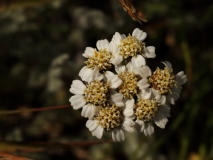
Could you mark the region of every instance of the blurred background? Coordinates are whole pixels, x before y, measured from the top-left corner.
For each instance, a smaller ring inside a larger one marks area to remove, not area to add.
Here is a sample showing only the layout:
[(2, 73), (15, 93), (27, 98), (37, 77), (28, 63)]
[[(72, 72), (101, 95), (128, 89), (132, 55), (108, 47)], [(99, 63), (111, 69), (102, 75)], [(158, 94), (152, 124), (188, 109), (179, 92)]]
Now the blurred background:
[[(23, 152), (18, 144), (24, 145), (30, 142), (47, 142), (56, 143), (98, 141), (85, 126), (87, 119), (81, 117), (81, 110), (72, 110), (72, 107), (57, 110), (9, 115), (0, 115), (0, 151), (7, 151), (13, 154), (37, 160), (68, 159), (91, 160), (197, 160), (213, 160), (213, 73), (213, 2), (208, 0), (133, 0), (132, 2), (136, 9), (143, 12), (149, 21), (141, 25), (137, 22), (133, 21), (116, 0), (93, 1), (83, 0), (74, 1), (66, 0), (0, 0), (0, 110), (26, 109), (69, 104), (70, 93), (69, 89), (73, 79), (79, 79), (78, 72), (84, 64), (82, 54), (87, 46), (95, 47), (97, 40), (104, 39), (111, 40), (113, 34), (117, 31), (123, 34), (130, 34), (137, 27), (147, 32), (148, 36), (145, 41), (146, 45), (156, 47), (156, 58), (147, 60), (148, 65), (154, 70), (158, 66), (163, 67), (162, 61), (170, 61), (173, 65), (174, 73), (184, 70), (188, 77), (188, 81), (183, 87), (180, 98), (171, 110), (171, 116), (165, 129), (160, 129), (156, 127), (154, 135), (146, 137), (142, 133), (126, 134), (126, 141), (119, 143), (105, 143), (80, 147), (51, 148), (44, 152)], [(111, 140), (111, 134), (105, 134), (102, 140)]]

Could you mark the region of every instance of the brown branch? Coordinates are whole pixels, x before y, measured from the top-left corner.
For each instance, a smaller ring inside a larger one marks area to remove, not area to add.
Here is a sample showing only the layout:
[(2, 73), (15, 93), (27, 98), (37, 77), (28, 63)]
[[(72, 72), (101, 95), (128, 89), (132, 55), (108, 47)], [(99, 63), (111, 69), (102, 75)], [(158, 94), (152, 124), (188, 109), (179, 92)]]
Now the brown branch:
[(0, 115), (16, 114), (20, 114), (26, 112), (35, 112), (44, 111), (58, 109), (68, 108), (71, 106), (69, 105), (65, 105), (61, 106), (53, 106), (47, 107), (37, 108), (25, 109), (11, 110), (7, 111), (9, 110), (5, 111), (0, 111)]

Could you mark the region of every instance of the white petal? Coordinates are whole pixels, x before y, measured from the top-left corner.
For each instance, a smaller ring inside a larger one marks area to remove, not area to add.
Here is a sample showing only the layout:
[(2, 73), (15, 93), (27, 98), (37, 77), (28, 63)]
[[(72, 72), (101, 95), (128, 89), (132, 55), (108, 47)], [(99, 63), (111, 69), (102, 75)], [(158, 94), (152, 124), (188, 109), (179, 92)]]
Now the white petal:
[(155, 119), (153, 119), (156, 125), (161, 128), (165, 128), (165, 126), (168, 121), (168, 119), (164, 116), (160, 114), (158, 114), (153, 118)]
[(116, 43), (112, 41), (109, 43), (108, 51), (112, 53), (112, 55), (119, 54), (119, 49), (117, 44), (116, 46)]
[(83, 81), (88, 82), (90, 82), (92, 79), (93, 74), (92, 76), (93, 70), (91, 68), (87, 68), (86, 66), (84, 67), (80, 70), (79, 75)]
[(131, 60), (131, 62), (133, 66), (133, 67), (138, 68), (136, 67), (141, 67), (141, 66), (146, 64), (145, 58), (143, 56), (139, 55), (135, 56), (133, 56)]
[(87, 118), (92, 119), (94, 117), (96, 108), (95, 106), (91, 105), (88, 104), (88, 105), (83, 106), (81, 114), (82, 116)]
[(134, 127), (132, 127), (128, 125), (123, 124), (122, 127), (124, 130), (131, 133), (134, 132)]
[(124, 133), (122, 129), (113, 129), (112, 134), (112, 138), (114, 142), (118, 142), (117, 141), (119, 142), (124, 140), (125, 138), (125, 137)]
[(126, 117), (130, 117), (131, 120), (134, 116), (135, 118), (133, 108), (132, 109), (130, 108), (125, 108), (123, 112), (124, 116)]
[(122, 84), (122, 80), (117, 76), (119, 75), (115, 75), (113, 72), (107, 71), (105, 74), (106, 77), (108, 82), (109, 82), (111, 90), (112, 89), (116, 89), (117, 88)]
[(109, 45), (109, 41), (106, 39), (102, 40), (98, 40), (96, 44), (96, 45), (98, 49), (98, 50), (107, 49), (108, 50)]
[(141, 89), (145, 89), (149, 87), (150, 85), (148, 80), (146, 79), (148, 78), (144, 78), (140, 80), (137, 84), (137, 86)]
[(92, 130), (92, 135), (98, 137), (96, 138), (101, 139), (103, 134), (104, 129), (100, 126), (98, 126), (93, 132)]
[(140, 120), (136, 120), (135, 123), (136, 128), (139, 132), (143, 132), (144, 131), (145, 125), (144, 121)]
[(136, 123), (132, 120), (128, 118), (125, 118), (123, 124), (123, 125), (128, 126), (129, 126), (133, 127), (135, 124)]
[(145, 65), (143, 66), (142, 66), (138, 68), (137, 67), (135, 71), (138, 73), (136, 74), (139, 74), (142, 78), (146, 78), (150, 76), (151, 76), (152, 73), (150, 68), (146, 65)]
[(94, 48), (90, 47), (86, 47), (86, 49), (84, 53), (82, 55), (87, 58), (94, 56)]
[(122, 56), (119, 54), (114, 54), (112, 58), (110, 59), (110, 63), (114, 64), (116, 66), (120, 64), (123, 60), (123, 56)]
[(178, 100), (180, 96), (181, 88), (181, 86), (178, 86), (178, 88), (174, 87), (172, 89), (172, 94), (168, 94), (166, 97), (166, 98), (170, 103), (174, 105), (176, 100)]
[(166, 102), (166, 96), (165, 95), (161, 95), (160, 98), (156, 99), (158, 103), (164, 105)]
[[(180, 95), (180, 93), (176, 92), (172, 92), (174, 93), (170, 94), (172, 98), (174, 98), (175, 101), (179, 99)], [(168, 96), (169, 96), (169, 95), (168, 94)]]
[(123, 123), (122, 126), (123, 129), (129, 132), (134, 132), (134, 128), (135, 122), (133, 120), (126, 118), (125, 118)]
[(119, 34), (121, 33), (116, 32), (113, 36), (112, 41), (116, 43), (118, 46), (120, 43), (121, 39), (125, 38), (124, 37), (124, 35)]
[(117, 74), (119, 74), (125, 71), (126, 69), (127, 68), (123, 65), (118, 65), (120, 66), (115, 66), (115, 70)]
[(124, 106), (123, 99), (123, 94), (119, 93), (115, 93), (111, 95), (110, 100), (111, 104), (115, 104), (113, 105), (120, 107)]
[(87, 128), (91, 128), (90, 127), (94, 122), (94, 120), (87, 120), (86, 125)]
[(116, 75), (114, 73), (110, 71), (106, 71), (105, 75), (108, 81)]
[(156, 99), (157, 100), (161, 98), (161, 95), (158, 90), (156, 90), (152, 88), (151, 90), (152, 92), (152, 97)]
[(79, 73), (79, 75), (83, 81), (88, 82), (90, 82), (94, 80), (101, 80), (105, 77), (101, 74), (100, 74), (98, 69), (96, 66), (94, 69), (88, 68), (86, 67), (87, 66), (83, 67)]
[(172, 70), (172, 64), (170, 62), (166, 61), (165, 62), (161, 62), (169, 69)]
[(87, 67), (85, 66), (80, 70), (79, 75), (81, 78), (86, 71)]
[(123, 112), (124, 116), (130, 118), (130, 119), (134, 119), (135, 117), (134, 113), (133, 108), (135, 104), (135, 100), (133, 99), (128, 99), (127, 101), (126, 99), (125, 106)]
[(146, 135), (144, 136), (151, 135), (154, 133), (154, 128), (151, 122), (149, 122), (145, 123), (144, 133)]
[(179, 99), (180, 95), (180, 92), (173, 92), (172, 94), (168, 94), (166, 97), (169, 102), (173, 105), (175, 105), (175, 101)]
[(141, 89), (141, 93), (140, 91), (139, 96), (141, 99), (149, 99), (152, 95), (152, 90), (149, 88), (145, 88), (147, 89)]
[(173, 87), (171, 91), (172, 91), (173, 94), (174, 92), (178, 94), (180, 94), (182, 88), (179, 84), (178, 86)]
[(176, 76), (176, 80), (178, 85), (184, 85), (182, 84), (186, 83), (187, 79), (187, 77), (182, 70), (181, 72), (179, 72)]
[(131, 62), (127, 63), (125, 67), (126, 67), (126, 70), (130, 72), (134, 72), (135, 68), (133, 66)]
[(166, 97), (169, 102), (173, 105), (175, 105), (175, 99), (170, 95), (169, 95)]
[[(91, 120), (90, 122), (86, 123), (86, 127), (91, 131), (94, 131), (98, 126), (98, 124), (96, 120)], [(89, 121), (89, 120), (88, 119), (88, 121)]]
[(171, 108), (169, 106), (165, 105), (161, 106), (160, 105), (158, 112), (159, 113), (165, 116), (166, 117), (170, 117), (170, 110)]
[(83, 81), (77, 80), (73, 80), (71, 87), (69, 91), (74, 94), (84, 94), (84, 91), (86, 87), (82, 82)]
[(125, 103), (125, 107), (128, 108), (133, 109), (135, 102), (135, 100), (133, 99), (128, 99)]
[(90, 81), (87, 82), (89, 82), (95, 80), (99, 80), (99, 81), (103, 79), (105, 77), (103, 75), (99, 73), (99, 71), (97, 67), (95, 67), (92, 73), (92, 77)]
[(72, 105), (74, 110), (81, 109), (79, 108), (83, 107), (86, 103), (84, 99), (84, 96), (80, 95), (75, 95), (73, 96), (69, 99), (69, 100), (71, 104)]
[(144, 47), (144, 56), (147, 58), (155, 58), (156, 56), (155, 51), (155, 47), (153, 46), (147, 46), (149, 47)]
[(147, 33), (142, 31), (143, 30), (141, 30), (137, 28), (133, 31), (132, 36), (136, 36), (138, 40), (142, 41), (147, 37)]

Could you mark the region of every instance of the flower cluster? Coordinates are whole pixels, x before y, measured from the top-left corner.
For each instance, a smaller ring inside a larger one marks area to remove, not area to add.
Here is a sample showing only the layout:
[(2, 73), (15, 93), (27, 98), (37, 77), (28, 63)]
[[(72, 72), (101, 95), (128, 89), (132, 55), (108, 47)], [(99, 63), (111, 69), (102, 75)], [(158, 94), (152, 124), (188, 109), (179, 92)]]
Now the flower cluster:
[(103, 132), (111, 132), (113, 141), (123, 141), (125, 138), (124, 131), (133, 132), (135, 129), (142, 132), (146, 135), (150, 135), (154, 133), (154, 125), (164, 129), (170, 115), (170, 104), (174, 105), (176, 100), (179, 98), (182, 86), (187, 80), (187, 78), (183, 71), (180, 72), (174, 75), (171, 63), (163, 61), (164, 67), (163, 69), (157, 68), (153, 73), (151, 70), (146, 64), (146, 58), (155, 58), (155, 47), (151, 46), (146, 46), (144, 42), (147, 34), (140, 29), (136, 28), (131, 35), (126, 36), (117, 32), (113, 36), (111, 42), (105, 39), (97, 41), (96, 46), (98, 48), (87, 47), (83, 55), (88, 60), (84, 61), (86, 65), (80, 70), (79, 75), (82, 80), (74, 80), (69, 91), (74, 94), (70, 99), (71, 104), (75, 110), (82, 109), (81, 116), (88, 118), (86, 126), (92, 133), (92, 135), (102, 139)]

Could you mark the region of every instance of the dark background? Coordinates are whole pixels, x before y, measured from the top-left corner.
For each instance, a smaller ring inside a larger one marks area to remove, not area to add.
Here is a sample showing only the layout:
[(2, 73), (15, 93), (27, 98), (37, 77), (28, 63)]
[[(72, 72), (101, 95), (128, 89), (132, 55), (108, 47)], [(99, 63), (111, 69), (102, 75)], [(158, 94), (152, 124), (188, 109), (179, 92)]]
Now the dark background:
[[(148, 35), (145, 41), (146, 46), (156, 46), (156, 59), (147, 59), (148, 64), (153, 70), (158, 66), (163, 67), (161, 61), (170, 61), (173, 65), (174, 73), (184, 70), (188, 77), (188, 81), (183, 87), (180, 98), (171, 110), (171, 116), (165, 129), (156, 128), (153, 136), (146, 137), (141, 133), (126, 134), (126, 141), (119, 143), (106, 143), (84, 147), (79, 147), (55, 149), (50, 149), (46, 152), (32, 153), (17, 151), (12, 153), (14, 154), (40, 160), (62, 159), (111, 160), (124, 159), (183, 160), (208, 160), (213, 159), (213, 89), (213, 44), (213, 3), (208, 0), (136, 0), (132, 1), (135, 7), (146, 15), (148, 22), (141, 25), (130, 18), (116, 0), (81, 0), (77, 1), (61, 0), (16, 0), (4, 1), (0, 0), (0, 110), (26, 109), (69, 104), (70, 93), (69, 89), (73, 79), (78, 79), (78, 72), (84, 64), (84, 60), (81, 55), (87, 46), (95, 47), (97, 40), (104, 39), (110, 40), (116, 31), (123, 34), (130, 34), (137, 27), (145, 31)], [(30, 142), (85, 142), (93, 140), (97, 140), (85, 126), (86, 119), (80, 116), (80, 110), (75, 111), (71, 107), (66, 109), (9, 115), (0, 115), (0, 149), (10, 150), (10, 146), (6, 146), (3, 142), (20, 142), (24, 144)], [(111, 139), (111, 134), (104, 134), (103, 140)]]

